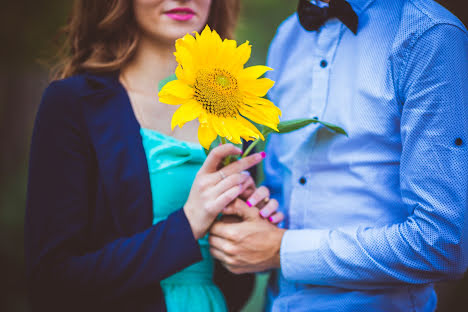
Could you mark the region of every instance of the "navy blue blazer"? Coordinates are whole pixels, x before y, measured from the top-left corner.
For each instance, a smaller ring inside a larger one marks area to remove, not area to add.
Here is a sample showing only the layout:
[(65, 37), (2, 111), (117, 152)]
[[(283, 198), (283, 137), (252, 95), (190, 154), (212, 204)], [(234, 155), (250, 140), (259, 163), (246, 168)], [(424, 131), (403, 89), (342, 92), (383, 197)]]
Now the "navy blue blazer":
[(141, 142), (140, 127), (135, 117), (126, 91), (118, 81), (118, 73), (102, 75), (83, 74), (52, 83), (45, 91), (37, 115), (32, 139), (25, 222), (25, 248), (31, 307), (35, 311), (165, 311), (164, 297), (159, 282), (171, 275), (201, 260), (202, 256), (182, 208), (163, 221), (153, 226), (152, 198), (146, 156)]

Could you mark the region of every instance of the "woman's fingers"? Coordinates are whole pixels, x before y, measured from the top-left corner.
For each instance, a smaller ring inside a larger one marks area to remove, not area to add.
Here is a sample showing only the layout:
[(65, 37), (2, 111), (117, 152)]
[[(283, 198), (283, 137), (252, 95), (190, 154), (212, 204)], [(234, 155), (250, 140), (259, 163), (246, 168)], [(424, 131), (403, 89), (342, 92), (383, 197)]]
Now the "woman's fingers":
[(276, 224), (277, 224), (283, 221), (284, 219), (284, 214), (281, 212), (276, 212), (276, 213), (269, 217), (268, 219), (271, 223)]
[(265, 157), (265, 153), (258, 153), (254, 154), (238, 160), (232, 163), (221, 169), (224, 175), (228, 176), (235, 173), (239, 173), (248, 169), (256, 165), (262, 161)]
[(244, 173), (245, 172), (243, 172), (239, 173), (233, 174), (223, 179), (215, 185), (213, 187), (213, 196), (218, 197), (223, 193), (229, 189), (237, 185), (241, 186), (242, 184), (244, 190), (247, 186), (245, 182), (247, 182), (250, 177), (249, 175)]
[(264, 218), (268, 218), (273, 215), (277, 211), (279, 207), (279, 202), (274, 199), (272, 199), (268, 201), (268, 202), (259, 212), (260, 215)]
[(244, 191), (239, 197), (245, 201), (246, 200), (253, 194), (256, 189), (256, 185), (254, 180), (250, 175), (249, 171), (243, 171), (242, 173), (248, 174), (249, 176), (249, 177), (245, 183), (244, 181), (244, 187), (245, 185)]
[(222, 211), (224, 215), (235, 215), (239, 217), (244, 220), (254, 219), (259, 218), (258, 214), (258, 210), (248, 207), (244, 201), (240, 199), (236, 199), (236, 200), (232, 202), (225, 208)]
[(212, 173), (216, 171), (223, 159), (230, 155), (238, 155), (242, 154), (242, 150), (231, 144), (223, 144), (213, 149), (208, 155), (202, 167), (199, 172), (206, 173)]
[(220, 210), (215, 213), (220, 213), (223, 208), (227, 206), (241, 194), (243, 190), (243, 186), (241, 185), (235, 185), (235, 186), (222, 193), (214, 202), (215, 206), (219, 208), (219, 209)]
[(264, 186), (262, 186), (258, 188), (257, 189), (249, 198), (246, 202), (250, 207), (255, 206), (261, 202), (262, 201), (266, 199), (266, 202), (268, 202), (270, 194), (270, 192), (268, 188)]

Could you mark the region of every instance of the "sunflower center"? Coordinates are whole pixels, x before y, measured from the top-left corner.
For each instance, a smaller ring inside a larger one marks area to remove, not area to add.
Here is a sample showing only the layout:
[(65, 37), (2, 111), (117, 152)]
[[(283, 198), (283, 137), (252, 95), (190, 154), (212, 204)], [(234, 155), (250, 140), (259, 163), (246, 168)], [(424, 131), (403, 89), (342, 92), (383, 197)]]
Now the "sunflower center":
[(206, 111), (219, 117), (235, 117), (238, 113), (238, 109), (241, 103), (241, 99), (237, 81), (228, 71), (221, 69), (212, 69), (210, 70), (200, 70), (197, 74), (194, 86), (195, 92), (194, 98), (199, 102)]
[(221, 74), (222, 75), (217, 76), (216, 78), (216, 82), (223, 87), (227, 88), (231, 85), (230, 84), (229, 78)]

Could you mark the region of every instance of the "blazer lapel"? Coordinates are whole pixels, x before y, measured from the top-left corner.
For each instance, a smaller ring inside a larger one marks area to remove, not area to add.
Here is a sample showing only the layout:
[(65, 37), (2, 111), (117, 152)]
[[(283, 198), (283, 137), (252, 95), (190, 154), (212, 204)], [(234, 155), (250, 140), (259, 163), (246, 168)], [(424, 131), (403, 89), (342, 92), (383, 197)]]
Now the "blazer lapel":
[(87, 80), (91, 90), (82, 94), (87, 100), (85, 105), (87, 109), (87, 120), (91, 139), (95, 148), (99, 173), (103, 182), (107, 200), (112, 210), (114, 221), (119, 231), (124, 234), (129, 235), (142, 231), (152, 224), (152, 199), (147, 160), (143, 146), (140, 131), (140, 127), (135, 117), (126, 91), (118, 80), (118, 73), (100, 76), (87, 75)]

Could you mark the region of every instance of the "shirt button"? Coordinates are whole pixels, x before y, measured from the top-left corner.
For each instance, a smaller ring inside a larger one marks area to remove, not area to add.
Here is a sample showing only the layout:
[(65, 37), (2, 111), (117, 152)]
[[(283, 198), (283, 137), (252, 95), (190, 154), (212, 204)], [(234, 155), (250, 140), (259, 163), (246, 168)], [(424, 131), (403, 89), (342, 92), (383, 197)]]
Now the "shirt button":
[(322, 60), (320, 63), (320, 65), (322, 68), (326, 68), (328, 66), (328, 62), (326, 60)]
[(463, 140), (461, 138), (457, 138), (455, 141), (455, 145), (460, 146), (463, 144)]
[(299, 180), (299, 182), (301, 185), (305, 185), (307, 181), (305, 177), (301, 177)]

